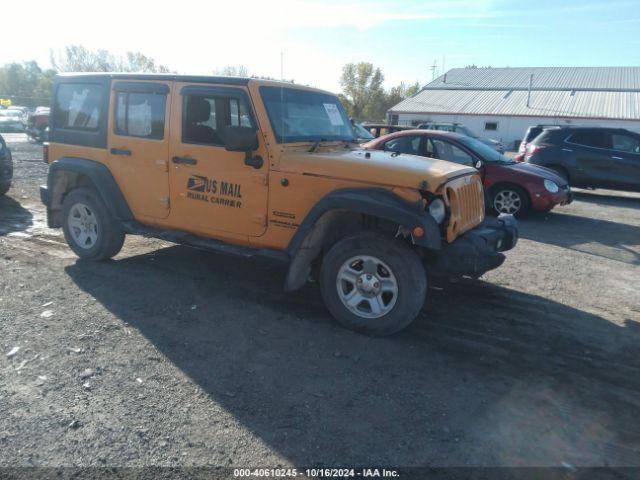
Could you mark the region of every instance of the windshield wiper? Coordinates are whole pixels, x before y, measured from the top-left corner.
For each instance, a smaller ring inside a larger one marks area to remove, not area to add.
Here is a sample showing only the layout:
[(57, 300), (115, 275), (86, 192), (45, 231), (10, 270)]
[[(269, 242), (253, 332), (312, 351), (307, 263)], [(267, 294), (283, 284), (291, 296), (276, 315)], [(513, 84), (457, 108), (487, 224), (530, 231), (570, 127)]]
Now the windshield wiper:
[(327, 141), (326, 139), (322, 138), (321, 139), (315, 140), (313, 144), (308, 151), (309, 152), (311, 153), (316, 151), (319, 146), (321, 142), (323, 142)]

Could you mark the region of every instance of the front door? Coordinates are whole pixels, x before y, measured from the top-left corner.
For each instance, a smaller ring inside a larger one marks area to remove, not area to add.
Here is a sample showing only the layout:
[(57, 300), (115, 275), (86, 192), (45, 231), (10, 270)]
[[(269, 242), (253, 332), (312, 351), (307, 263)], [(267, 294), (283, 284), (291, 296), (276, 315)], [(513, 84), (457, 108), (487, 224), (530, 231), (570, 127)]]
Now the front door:
[(173, 82), (135, 82), (115, 81), (112, 86), (108, 148), (109, 154), (108, 166), (136, 219), (150, 221), (166, 218), (169, 212), (168, 153), (169, 143), (169, 129), (164, 119), (169, 118), (169, 103), (167, 99)]
[(609, 131), (594, 129), (579, 129), (564, 141), (563, 151), (570, 154), (575, 160), (575, 166), (570, 172), (572, 185), (603, 188), (615, 188), (615, 181), (611, 171), (610, 136)]
[(223, 130), (225, 126), (248, 126), (258, 129), (246, 89), (239, 87), (221, 87), (182, 83), (177, 83), (172, 107), (175, 112), (181, 112), (172, 116), (170, 179), (171, 203), (171, 226), (201, 235), (259, 236), (265, 232), (268, 194), (267, 178), (268, 156), (263, 139), (259, 138), (259, 148), (251, 155), (260, 156), (265, 160), (259, 169), (245, 163), (245, 152), (228, 152), (224, 146)]

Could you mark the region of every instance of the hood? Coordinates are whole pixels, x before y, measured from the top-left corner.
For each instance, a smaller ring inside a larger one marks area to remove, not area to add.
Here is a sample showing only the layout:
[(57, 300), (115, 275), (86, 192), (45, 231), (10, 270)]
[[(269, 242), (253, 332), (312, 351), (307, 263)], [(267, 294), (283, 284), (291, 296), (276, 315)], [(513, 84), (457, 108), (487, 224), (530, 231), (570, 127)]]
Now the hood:
[(516, 164), (504, 165), (504, 167), (518, 173), (528, 175), (534, 176), (550, 180), (560, 186), (564, 186), (568, 183), (554, 171), (550, 169), (540, 166), (528, 163), (514, 163)]
[(418, 189), (423, 181), (427, 182), (429, 190), (433, 191), (440, 185), (450, 179), (462, 175), (475, 174), (476, 170), (472, 168), (445, 161), (405, 154), (394, 155), (390, 152), (372, 150), (352, 149), (321, 149), (315, 152), (309, 152), (305, 149), (285, 150), (280, 161), (280, 170), (294, 173), (309, 174), (375, 184)]

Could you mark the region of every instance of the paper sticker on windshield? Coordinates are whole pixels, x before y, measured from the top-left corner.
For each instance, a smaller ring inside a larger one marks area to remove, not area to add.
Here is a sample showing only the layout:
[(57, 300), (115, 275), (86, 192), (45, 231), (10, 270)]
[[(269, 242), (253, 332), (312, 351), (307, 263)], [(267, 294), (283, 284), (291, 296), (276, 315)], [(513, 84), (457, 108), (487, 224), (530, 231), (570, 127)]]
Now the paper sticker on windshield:
[(336, 104), (324, 103), (323, 105), (331, 123), (334, 126), (343, 126), (344, 124), (343, 120)]

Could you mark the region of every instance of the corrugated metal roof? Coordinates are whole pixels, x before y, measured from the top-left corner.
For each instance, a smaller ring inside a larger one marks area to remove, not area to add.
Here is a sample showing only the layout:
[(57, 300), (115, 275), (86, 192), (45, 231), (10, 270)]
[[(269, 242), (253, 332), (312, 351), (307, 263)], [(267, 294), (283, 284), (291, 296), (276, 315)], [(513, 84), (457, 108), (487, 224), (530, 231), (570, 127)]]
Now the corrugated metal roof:
[(640, 67), (534, 67), (530, 68), (462, 68), (450, 70), (427, 85), (425, 89), (528, 89), (531, 74), (533, 77), (532, 89), (573, 90), (640, 90)]
[(604, 92), (582, 91), (533, 91), (529, 107), (527, 107), (527, 91), (483, 90), (450, 90), (444, 89), (434, 90), (426, 89), (394, 106), (390, 111), (394, 113), (444, 113), (467, 114), (506, 115), (552, 117), (620, 119), (640, 120), (640, 92)]

